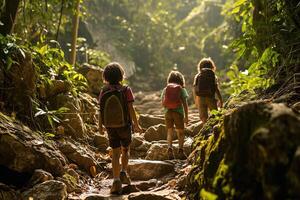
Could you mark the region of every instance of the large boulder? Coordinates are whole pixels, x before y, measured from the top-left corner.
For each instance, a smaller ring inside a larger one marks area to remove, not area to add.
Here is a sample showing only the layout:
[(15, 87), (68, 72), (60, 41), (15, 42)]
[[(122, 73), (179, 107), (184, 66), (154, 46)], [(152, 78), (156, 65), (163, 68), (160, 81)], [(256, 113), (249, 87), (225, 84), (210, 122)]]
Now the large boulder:
[(154, 126), (160, 124), (164, 124), (165, 122), (164, 118), (157, 117), (152, 115), (145, 114), (141, 114), (140, 116), (139, 114), (139, 120), (138, 118), (140, 125), (144, 128), (148, 128), (152, 126)]
[(76, 145), (70, 142), (66, 141), (63, 142), (59, 144), (59, 148), (61, 151), (67, 157), (69, 161), (76, 164), (83, 169), (84, 169), (88, 172), (92, 171), (91, 170), (91, 167), (96, 166), (97, 166), (97, 163), (93, 153), (88, 149), (78, 144), (76, 144)]
[(62, 182), (53, 180), (50, 180), (34, 186), (34, 187), (29, 190), (22, 193), (23, 199), (30, 199), (30, 197), (34, 199), (43, 200), (63, 200), (67, 199), (67, 189), (66, 185)]
[(174, 173), (174, 166), (172, 163), (161, 161), (140, 160), (130, 160), (129, 162), (128, 171), (130, 176), (132, 180), (145, 180), (143, 181), (149, 180), (155, 178), (160, 178), (171, 173)]
[[(168, 145), (167, 143), (157, 142), (153, 142), (151, 146), (147, 152), (145, 159), (150, 160), (168, 160)], [(185, 142), (184, 143), (184, 151), (187, 156), (191, 153), (192, 145), (193, 141), (191, 138), (187, 138)], [(176, 140), (176, 144), (174, 141), (173, 147), (173, 151), (175, 158), (178, 158), (178, 144)]]
[(104, 69), (99, 68), (99, 67), (87, 64), (85, 64), (77, 71), (80, 73), (87, 79), (88, 85), (88, 92), (94, 95), (99, 95), (101, 88), (101, 87), (103, 84), (102, 76), (103, 70)]
[(82, 108), (82, 103), (79, 98), (77, 98), (69, 94), (61, 94), (49, 99), (51, 107), (52, 110), (56, 110), (62, 107), (68, 108), (67, 112), (63, 114), (62, 125), (64, 128), (64, 133), (71, 136), (75, 139), (83, 138), (87, 137), (87, 133), (85, 124), (84, 123), (83, 119), (80, 114), (82, 113), (81, 106)]
[(300, 185), (299, 157), (300, 135), (300, 116), (289, 108), (282, 104), (273, 104), (262, 102), (252, 102), (235, 109), (233, 112), (226, 115), (223, 122), (224, 126), (218, 131), (216, 131), (206, 140), (199, 141), (195, 154), (194, 164), (195, 168), (191, 172), (189, 176), (189, 189), (191, 194), (190, 198), (200, 198), (209, 193), (214, 193), (219, 196), (230, 199), (299, 199), (300, 195), (299, 191)]
[(63, 166), (65, 165), (66, 161), (64, 157), (51, 141), (47, 141), (38, 133), (34, 132), (27, 127), (20, 123), (14, 121), (8, 117), (1, 113), (0, 114), (0, 136), (0, 165), (5, 166), (11, 170), (22, 173), (33, 173), (35, 169), (43, 169), (55, 175), (60, 175), (63, 171)]
[(152, 126), (148, 128), (145, 132), (144, 136), (145, 140), (150, 142), (153, 141), (166, 140), (167, 138), (167, 131), (165, 125), (161, 124), (157, 124), (159, 125)]

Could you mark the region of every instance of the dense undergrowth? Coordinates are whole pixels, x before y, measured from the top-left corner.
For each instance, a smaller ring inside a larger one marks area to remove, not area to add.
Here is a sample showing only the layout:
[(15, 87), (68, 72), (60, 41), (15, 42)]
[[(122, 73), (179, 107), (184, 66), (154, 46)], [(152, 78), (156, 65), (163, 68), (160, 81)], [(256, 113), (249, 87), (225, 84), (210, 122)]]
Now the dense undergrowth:
[(8, 36), (6, 37), (0, 36), (0, 65), (1, 83), (0, 98), (3, 105), (2, 110), (9, 114), (27, 123), (34, 128), (44, 131), (54, 132), (54, 130), (61, 121), (61, 115), (69, 109), (62, 107), (54, 110), (50, 110), (49, 99), (57, 91), (67, 93), (75, 97), (82, 92), (87, 92), (87, 80), (78, 70), (80, 66), (73, 67), (66, 61), (64, 53), (60, 47), (58, 42), (54, 41), (46, 42), (43, 37), (36, 45), (26, 42), (15, 36)]

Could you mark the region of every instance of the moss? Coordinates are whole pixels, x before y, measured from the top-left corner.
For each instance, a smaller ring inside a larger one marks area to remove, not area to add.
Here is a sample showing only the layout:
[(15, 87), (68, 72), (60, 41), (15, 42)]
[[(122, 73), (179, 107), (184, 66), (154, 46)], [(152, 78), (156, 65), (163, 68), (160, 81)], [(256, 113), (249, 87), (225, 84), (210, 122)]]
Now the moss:
[(218, 198), (218, 196), (217, 195), (207, 191), (204, 189), (202, 189), (200, 193), (200, 198), (203, 200), (217, 200)]
[[(299, 191), (300, 174), (299, 169), (300, 147), (300, 118), (288, 108), (283, 105), (260, 102), (254, 102), (243, 106), (226, 115), (223, 122), (211, 118), (211, 123), (207, 123), (207, 128), (201, 131), (211, 130), (215, 132), (205, 139), (200, 135), (196, 138), (199, 140), (196, 147), (196, 155), (198, 156), (193, 163), (195, 168), (192, 172), (197, 183), (197, 188), (191, 188), (190, 193), (195, 197), (201, 197), (202, 194), (200, 188), (207, 192), (215, 194), (221, 199), (291, 199), (300, 198)], [(218, 121), (218, 129), (212, 128), (212, 126), (216, 126), (216, 121)]]

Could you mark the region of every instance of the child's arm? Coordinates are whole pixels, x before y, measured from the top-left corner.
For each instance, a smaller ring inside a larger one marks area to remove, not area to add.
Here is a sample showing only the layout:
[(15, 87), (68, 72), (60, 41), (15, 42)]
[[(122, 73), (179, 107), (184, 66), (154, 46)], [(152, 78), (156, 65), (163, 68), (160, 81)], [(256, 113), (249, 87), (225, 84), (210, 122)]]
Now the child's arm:
[(128, 102), (128, 107), (130, 116), (132, 121), (133, 121), (134, 128), (136, 132), (142, 132), (142, 129), (139, 124), (137, 118), (135, 110), (133, 106), (133, 104), (131, 101), (129, 104)]
[(189, 120), (188, 117), (188, 107), (187, 98), (186, 98), (182, 101), (184, 110), (185, 116), (184, 114), (185, 118), (184, 116), (184, 122), (187, 124)]

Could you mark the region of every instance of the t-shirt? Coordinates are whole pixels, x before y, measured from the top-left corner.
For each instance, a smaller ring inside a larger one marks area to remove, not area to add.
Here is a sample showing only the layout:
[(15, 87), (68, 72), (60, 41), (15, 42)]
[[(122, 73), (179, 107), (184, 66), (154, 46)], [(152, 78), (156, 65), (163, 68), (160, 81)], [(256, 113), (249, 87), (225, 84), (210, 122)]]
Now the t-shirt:
[[(179, 113), (183, 115), (184, 115), (184, 109), (182, 103), (178, 108), (174, 109), (169, 109), (165, 108), (165, 112), (168, 112), (166, 111), (171, 110)], [(182, 88), (181, 91), (181, 98), (182, 100), (186, 100), (189, 96), (187, 90), (184, 88)], [(166, 88), (164, 88), (161, 94), (161, 99), (163, 100), (165, 94)]]
[[(134, 96), (132, 91), (130, 87), (128, 85), (127, 87), (126, 85), (126, 90), (124, 92), (125, 95), (128, 103), (134, 102)], [(120, 84), (113, 85), (107, 84), (109, 85), (104, 86), (102, 89), (98, 98), (99, 102), (100, 103), (102, 95), (103, 95), (103, 88), (108, 87), (108, 88), (113, 90), (114, 89), (121, 89), (123, 87), (125, 87), (125, 86), (124, 86)]]

